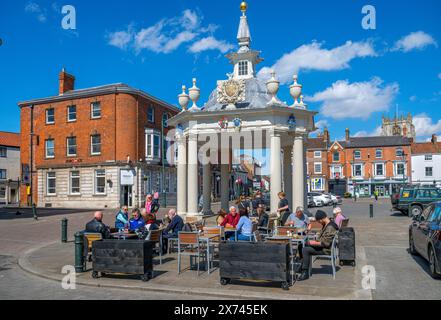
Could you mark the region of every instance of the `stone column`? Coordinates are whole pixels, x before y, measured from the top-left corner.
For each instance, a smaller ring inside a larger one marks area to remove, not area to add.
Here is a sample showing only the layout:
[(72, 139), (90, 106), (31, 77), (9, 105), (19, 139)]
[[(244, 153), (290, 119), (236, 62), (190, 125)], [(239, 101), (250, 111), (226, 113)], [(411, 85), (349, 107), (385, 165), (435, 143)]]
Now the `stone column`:
[(203, 165), (203, 211), (203, 215), (209, 215), (213, 213), (211, 209), (211, 201), (212, 179), (212, 174), (211, 165), (212, 164), (208, 163)]
[(284, 175), (284, 191), (286, 195), (286, 197), (289, 202), (290, 207), (293, 211), (296, 208), (292, 208), (293, 202), (293, 198), (292, 189), (293, 185), (292, 180), (293, 175), (292, 174), (292, 168), (293, 164), (292, 159), (292, 147), (285, 147), (284, 150), (283, 171)]
[(222, 164), (220, 165), (221, 171), (221, 208), (227, 210), (228, 213), (229, 207), (229, 182), (230, 178), (229, 169), (229, 164)]
[(177, 212), (179, 215), (186, 214), (187, 210), (187, 154), (186, 137), (179, 137), (177, 140), (178, 155), (177, 164)]
[(296, 207), (301, 206), (305, 208), (305, 179), (306, 175), (305, 166), (305, 158), (304, 141), (304, 137), (300, 135), (295, 137), (293, 151), (294, 149), (293, 158), (294, 165), (293, 170), (293, 211)]
[(270, 149), (271, 155), (271, 170), (270, 175), (271, 173), (270, 183), (271, 203), (270, 208), (271, 206), (271, 213), (275, 213), (277, 211), (279, 199), (277, 194), (282, 191), (282, 183), (281, 160), (281, 138), (279, 133), (273, 132), (271, 134), (271, 151)]
[(188, 167), (187, 188), (187, 215), (198, 215), (198, 156), (197, 135), (190, 135), (188, 139), (188, 162), (187, 169)]

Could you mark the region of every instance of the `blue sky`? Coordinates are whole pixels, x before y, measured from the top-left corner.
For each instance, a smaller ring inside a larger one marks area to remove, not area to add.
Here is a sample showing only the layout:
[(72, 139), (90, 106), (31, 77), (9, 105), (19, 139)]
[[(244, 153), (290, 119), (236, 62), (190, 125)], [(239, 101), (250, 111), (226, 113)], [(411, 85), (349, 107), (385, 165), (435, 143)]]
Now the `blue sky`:
[[(58, 94), (58, 73), (63, 66), (76, 77), (76, 88), (80, 88), (122, 82), (146, 91), (175, 105), (182, 83), (190, 87), (192, 77), (196, 77), (202, 94), (200, 102), (204, 102), (215, 87), (217, 79), (224, 79), (231, 68), (224, 56), (228, 52), (237, 48), (236, 37), (240, 14), (238, 0), (214, 1), (191, 0), (147, 1), (71, 1), (64, 3), (59, 1), (34, 0), (30, 1), (2, 1), (0, 5), (0, 38), (4, 41), (0, 48), (0, 79), (2, 91), (0, 98), (0, 130), (20, 131), (18, 101)], [(297, 71), (310, 109), (319, 111), (316, 121), (320, 127), (327, 125), (333, 138), (343, 138), (345, 128), (349, 127), (354, 135), (374, 135), (377, 131), (383, 114), (394, 115), (397, 105), (400, 113), (412, 112), (416, 116), (415, 123), (419, 140), (424, 141), (433, 133), (441, 135), (441, 19), (441, 0), (403, 1), (358, 1), (350, 0), (328, 1), (264, 1), (250, 0), (247, 14), (253, 39), (252, 48), (261, 51), (265, 61), (257, 67), (263, 71), (274, 68), (283, 84), (279, 93), (279, 99), (292, 103), (288, 90), (292, 74)], [(76, 8), (76, 30), (64, 30), (61, 26), (61, 7), (68, 3)], [(376, 30), (362, 29), (362, 7), (369, 4), (376, 8)]]

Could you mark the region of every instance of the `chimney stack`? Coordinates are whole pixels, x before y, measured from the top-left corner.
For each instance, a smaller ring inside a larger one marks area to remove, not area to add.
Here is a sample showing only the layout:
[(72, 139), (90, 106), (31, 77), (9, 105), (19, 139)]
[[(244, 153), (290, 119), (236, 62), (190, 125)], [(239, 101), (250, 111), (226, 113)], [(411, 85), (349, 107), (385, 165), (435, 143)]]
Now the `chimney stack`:
[(66, 73), (64, 68), (63, 68), (59, 75), (59, 95), (63, 95), (65, 93), (69, 91), (74, 90), (75, 77), (73, 75)]
[(330, 136), (329, 131), (327, 127), (325, 127), (324, 130), (323, 134), (323, 138), (324, 142), (326, 142), (328, 145), (330, 142)]
[(433, 133), (431, 140), (432, 143), (435, 144), (437, 143), (437, 136), (434, 134)]
[(346, 128), (345, 132), (346, 134), (346, 141), (349, 141), (350, 139), (350, 132), (349, 128)]

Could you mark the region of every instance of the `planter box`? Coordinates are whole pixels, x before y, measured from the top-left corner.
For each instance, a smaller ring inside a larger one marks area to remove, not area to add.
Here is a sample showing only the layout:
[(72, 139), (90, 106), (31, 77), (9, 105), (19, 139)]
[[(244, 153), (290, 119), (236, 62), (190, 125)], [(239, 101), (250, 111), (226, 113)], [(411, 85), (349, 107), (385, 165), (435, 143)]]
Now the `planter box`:
[(268, 243), (232, 242), (227, 241), (220, 244), (219, 251), (219, 260), (221, 284), (225, 285), (229, 283), (231, 279), (267, 280), (281, 283), (283, 289), (288, 289), (289, 285), (289, 267), (290, 263), (289, 256), (289, 244)]
[(97, 278), (100, 271), (102, 275), (105, 273), (119, 273), (141, 275), (142, 281), (147, 281), (152, 278), (153, 272), (152, 250), (155, 243), (150, 241), (130, 240), (124, 240), (104, 239), (106, 240), (94, 241), (92, 247), (92, 252), (93, 268), (92, 277)]

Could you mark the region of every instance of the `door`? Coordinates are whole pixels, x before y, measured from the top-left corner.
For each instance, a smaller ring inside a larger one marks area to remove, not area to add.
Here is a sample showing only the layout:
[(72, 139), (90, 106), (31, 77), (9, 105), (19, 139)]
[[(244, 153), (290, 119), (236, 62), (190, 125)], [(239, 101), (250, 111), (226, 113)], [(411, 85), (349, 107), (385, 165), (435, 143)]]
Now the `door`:
[(123, 186), (121, 187), (122, 191), (121, 197), (122, 199), (122, 206), (126, 206), (131, 207), (133, 206), (133, 201), (132, 186)]
[(434, 210), (434, 206), (431, 205), (424, 209), (421, 215), (417, 217), (417, 221), (414, 225), (413, 235), (414, 237), (414, 244), (416, 249), (421, 255), (427, 259), (427, 244), (429, 231), (429, 227), (428, 218)]
[(18, 202), (16, 191), (16, 189), (11, 189), (10, 196), (10, 203), (14, 204)]
[(381, 186), (375, 186), (375, 191), (379, 191), (378, 192), (379, 197), (384, 197), (385, 195), (385, 186), (383, 185), (379, 185)]

